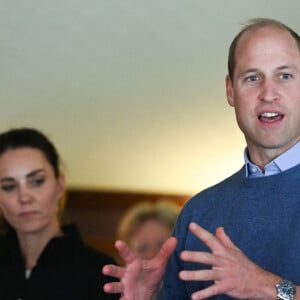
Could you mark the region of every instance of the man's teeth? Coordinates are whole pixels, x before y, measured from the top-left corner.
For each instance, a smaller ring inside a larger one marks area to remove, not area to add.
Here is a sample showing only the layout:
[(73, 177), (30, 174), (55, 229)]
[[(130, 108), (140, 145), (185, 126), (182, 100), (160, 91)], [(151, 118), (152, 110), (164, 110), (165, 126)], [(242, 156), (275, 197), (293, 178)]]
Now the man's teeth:
[(280, 114), (273, 112), (266, 112), (264, 113), (260, 116), (267, 118), (272, 118), (277, 116)]

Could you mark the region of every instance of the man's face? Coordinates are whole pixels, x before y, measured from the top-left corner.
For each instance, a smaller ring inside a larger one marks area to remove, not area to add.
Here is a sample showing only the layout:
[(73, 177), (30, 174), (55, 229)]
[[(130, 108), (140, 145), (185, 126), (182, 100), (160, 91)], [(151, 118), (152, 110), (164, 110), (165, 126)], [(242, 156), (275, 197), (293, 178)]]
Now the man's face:
[(227, 89), (227, 96), (229, 104), (235, 108), (236, 116), (238, 124), (245, 136), (251, 159), (255, 164), (257, 160), (264, 163), (268, 162), (268, 158), (272, 159), (286, 150), (300, 139), (300, 53), (295, 41), (287, 31), (269, 26), (262, 28), (248, 31), (241, 38), (237, 46), (235, 57), (236, 65), (235, 65), (233, 82), (227, 77), (226, 87)]

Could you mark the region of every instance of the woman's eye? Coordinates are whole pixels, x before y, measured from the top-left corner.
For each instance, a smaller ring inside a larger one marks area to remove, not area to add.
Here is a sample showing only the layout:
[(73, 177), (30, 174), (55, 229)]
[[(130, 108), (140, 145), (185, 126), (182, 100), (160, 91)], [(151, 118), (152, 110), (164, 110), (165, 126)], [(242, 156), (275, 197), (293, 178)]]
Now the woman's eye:
[(33, 178), (31, 182), (33, 186), (40, 186), (45, 182), (45, 178), (35, 178), (34, 180)]
[(10, 185), (3, 185), (1, 188), (2, 190), (6, 192), (10, 192), (14, 190), (16, 186), (17, 185), (12, 184)]

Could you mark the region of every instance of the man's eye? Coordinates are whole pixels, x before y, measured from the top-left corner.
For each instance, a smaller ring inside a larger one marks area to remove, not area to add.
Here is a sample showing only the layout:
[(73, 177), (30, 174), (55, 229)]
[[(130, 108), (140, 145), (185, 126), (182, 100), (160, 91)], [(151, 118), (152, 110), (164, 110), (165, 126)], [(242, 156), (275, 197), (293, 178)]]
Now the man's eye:
[(280, 78), (284, 79), (288, 79), (292, 78), (292, 75), (288, 73), (284, 73), (280, 75)]
[(16, 186), (17, 185), (10, 184), (12, 185), (3, 185), (1, 188), (2, 190), (6, 192), (10, 192), (14, 190)]
[(254, 75), (250, 76), (249, 75), (246, 79), (246, 81), (250, 82), (254, 82), (258, 80), (258, 76)]

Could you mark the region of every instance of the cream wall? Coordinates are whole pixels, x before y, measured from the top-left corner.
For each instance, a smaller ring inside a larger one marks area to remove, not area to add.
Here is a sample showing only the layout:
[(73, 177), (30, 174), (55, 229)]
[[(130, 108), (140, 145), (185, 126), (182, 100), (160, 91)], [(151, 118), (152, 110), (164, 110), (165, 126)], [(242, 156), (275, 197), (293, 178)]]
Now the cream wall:
[(227, 49), (231, 40), (240, 28), (243, 21), (251, 17), (262, 16), (279, 18), (300, 32), (299, 13), (300, 1), (232, 0), (223, 1), (177, 0), (168, 1), (98, 0), (27, 1), (3, 0), (0, 7), (0, 77), (0, 129), (5, 130), (11, 127), (34, 126), (44, 131), (55, 142), (63, 158), (69, 186), (91, 188), (188, 193), (194, 193), (226, 177), (241, 166), (243, 159), (244, 140), (236, 125), (233, 111), (226, 103), (224, 79), (226, 72)]

